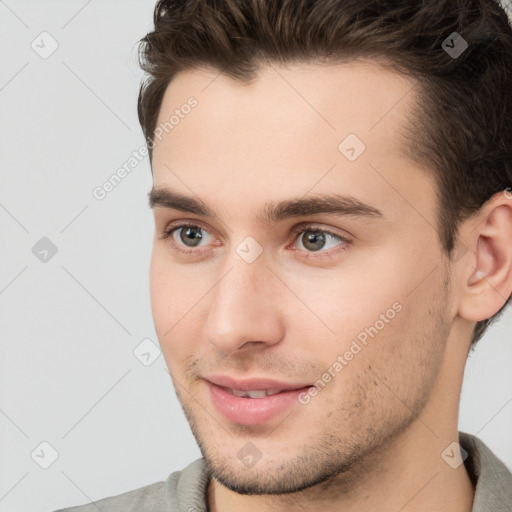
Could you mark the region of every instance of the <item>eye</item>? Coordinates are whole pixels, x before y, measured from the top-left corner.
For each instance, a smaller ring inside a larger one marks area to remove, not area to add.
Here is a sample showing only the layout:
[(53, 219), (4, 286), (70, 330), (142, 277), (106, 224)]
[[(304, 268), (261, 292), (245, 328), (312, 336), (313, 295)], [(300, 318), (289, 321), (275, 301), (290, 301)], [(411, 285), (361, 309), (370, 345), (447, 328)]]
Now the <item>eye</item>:
[(208, 245), (209, 238), (215, 238), (207, 232), (204, 228), (194, 224), (181, 224), (167, 228), (162, 236), (163, 239), (167, 239), (171, 238), (173, 246), (178, 250), (184, 252), (189, 252), (196, 248)]
[(340, 248), (337, 250), (344, 250), (349, 242), (348, 239), (338, 234), (332, 233), (331, 231), (323, 229), (315, 225), (301, 225), (294, 229), (294, 234), (296, 234), (295, 247), (308, 253), (324, 253), (333, 248), (338, 247)]
[(195, 226), (188, 226), (175, 229), (173, 235), (179, 235), (173, 237), (178, 242), (177, 238), (186, 245), (191, 247), (195, 247), (199, 246), (204, 238), (204, 231), (202, 228)]

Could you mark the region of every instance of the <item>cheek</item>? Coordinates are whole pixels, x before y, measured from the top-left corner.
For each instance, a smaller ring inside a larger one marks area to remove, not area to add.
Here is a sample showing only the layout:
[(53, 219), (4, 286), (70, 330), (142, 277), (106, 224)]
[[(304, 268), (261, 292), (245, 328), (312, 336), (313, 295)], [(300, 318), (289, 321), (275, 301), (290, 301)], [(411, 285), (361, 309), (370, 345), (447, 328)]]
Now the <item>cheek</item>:
[(177, 332), (187, 319), (187, 311), (197, 299), (197, 291), (198, 281), (189, 282), (175, 265), (170, 265), (164, 250), (154, 247), (150, 265), (150, 293), (152, 313), (155, 327), (161, 345), (164, 351), (174, 338)]
[(163, 263), (163, 259), (158, 249), (154, 248), (153, 249), (150, 265), (150, 295), (152, 312), (156, 330), (160, 341), (162, 341), (162, 335), (165, 324), (168, 324), (168, 328), (172, 325), (169, 320), (169, 314), (173, 300), (170, 286), (172, 286), (172, 280)]
[(204, 325), (207, 320), (208, 302), (207, 291), (211, 289), (215, 281), (211, 279), (206, 271), (203, 272), (193, 266), (183, 266), (172, 264), (164, 247), (154, 247), (150, 264), (150, 294), (153, 319), (155, 328), (161, 349), (168, 368), (174, 376), (179, 376), (182, 372), (186, 363), (198, 357), (202, 350), (207, 350), (210, 345), (205, 343), (202, 334)]
[(367, 267), (364, 273), (353, 268), (346, 270), (342, 268), (335, 271), (323, 272), (309, 270), (288, 279), (291, 287), (300, 301), (293, 297), (289, 299), (286, 313), (293, 316), (288, 317), (290, 321), (289, 326), (300, 325), (310, 334), (315, 333), (320, 336), (335, 350), (342, 350), (359, 335), (363, 338), (367, 329), (377, 330), (382, 332), (390, 330), (390, 326), (397, 324), (404, 308), (406, 284), (391, 273), (383, 275), (381, 269), (373, 275)]

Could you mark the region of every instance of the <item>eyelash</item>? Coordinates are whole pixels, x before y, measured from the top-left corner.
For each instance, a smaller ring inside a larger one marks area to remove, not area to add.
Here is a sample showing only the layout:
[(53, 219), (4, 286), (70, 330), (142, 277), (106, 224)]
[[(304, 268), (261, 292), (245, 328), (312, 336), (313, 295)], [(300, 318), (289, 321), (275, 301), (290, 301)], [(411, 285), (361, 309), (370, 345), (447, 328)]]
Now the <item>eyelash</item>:
[[(297, 240), (299, 234), (310, 231), (323, 233), (331, 236), (343, 243), (336, 247), (328, 250), (320, 250), (316, 252), (294, 248), (293, 250), (305, 253), (305, 257), (314, 259), (331, 257), (347, 249), (347, 245), (350, 244), (350, 240), (342, 235), (333, 232), (327, 229), (322, 228), (316, 224), (308, 223), (298, 225), (292, 229), (291, 233), (294, 237), (293, 242)], [(181, 253), (188, 255), (196, 254), (200, 255), (208, 250), (185, 249), (174, 241), (172, 236), (174, 232), (180, 229), (192, 227), (193, 228), (198, 228), (208, 233), (208, 230), (198, 223), (178, 223), (167, 227), (161, 237), (164, 240), (170, 239), (173, 249)]]

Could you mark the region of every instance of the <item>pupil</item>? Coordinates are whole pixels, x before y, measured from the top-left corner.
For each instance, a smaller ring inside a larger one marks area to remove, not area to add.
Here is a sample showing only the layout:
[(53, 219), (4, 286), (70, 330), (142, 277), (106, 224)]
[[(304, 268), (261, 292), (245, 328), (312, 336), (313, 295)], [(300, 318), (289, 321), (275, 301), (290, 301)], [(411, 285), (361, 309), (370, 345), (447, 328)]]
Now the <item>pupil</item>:
[[(308, 249), (315, 251), (320, 250), (324, 246), (326, 241), (325, 236), (321, 231), (312, 232), (314, 231), (304, 232), (303, 239), (303, 245)], [(314, 245), (319, 244), (321, 245)]]

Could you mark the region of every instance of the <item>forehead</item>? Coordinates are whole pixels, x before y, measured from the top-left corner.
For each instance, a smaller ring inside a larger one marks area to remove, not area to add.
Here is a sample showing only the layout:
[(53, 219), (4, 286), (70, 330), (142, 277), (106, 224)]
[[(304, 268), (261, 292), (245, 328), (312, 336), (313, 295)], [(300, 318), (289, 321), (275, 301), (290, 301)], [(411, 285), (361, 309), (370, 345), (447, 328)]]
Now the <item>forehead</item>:
[[(167, 87), (160, 110), (157, 125), (163, 128), (153, 150), (154, 187), (170, 185), (186, 193), (187, 187), (198, 193), (202, 190), (209, 195), (216, 189), (223, 198), (238, 193), (246, 196), (271, 195), (270, 189), (283, 191), (282, 197), (290, 193), (324, 192), (333, 188), (345, 188), (355, 195), (369, 193), (381, 194), (390, 188), (384, 181), (399, 181), (406, 195), (429, 175), (409, 172), (418, 166), (405, 155), (403, 138), (404, 128), (414, 111), (414, 103), (417, 93), (415, 81), (370, 61), (354, 61), (333, 65), (311, 64), (282, 65), (272, 64), (261, 67), (253, 81), (247, 84), (230, 78), (216, 70), (205, 68), (183, 71), (177, 74)], [(396, 191), (387, 198), (396, 202)]]
[(201, 108), (194, 110), (195, 118), (201, 117), (201, 123), (206, 129), (222, 121), (265, 123), (271, 131), (275, 123), (279, 126), (298, 120), (307, 128), (337, 132), (339, 136), (343, 130), (350, 129), (363, 135), (374, 130), (385, 121), (381, 128), (399, 124), (411, 108), (417, 82), (370, 60), (355, 60), (350, 62), (337, 64), (310, 64), (264, 65), (259, 68), (255, 77), (248, 83), (233, 79), (217, 70), (203, 67), (179, 72), (173, 77), (166, 90), (159, 113), (158, 123), (163, 123), (192, 96), (198, 99)]

